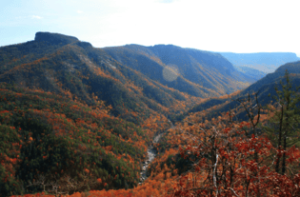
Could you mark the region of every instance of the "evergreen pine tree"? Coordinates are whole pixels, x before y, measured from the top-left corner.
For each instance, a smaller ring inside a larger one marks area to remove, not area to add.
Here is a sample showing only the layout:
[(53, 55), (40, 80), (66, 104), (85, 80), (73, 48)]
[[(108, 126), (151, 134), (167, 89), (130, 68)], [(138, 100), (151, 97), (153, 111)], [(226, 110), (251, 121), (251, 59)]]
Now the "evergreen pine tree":
[(300, 102), (300, 98), (297, 94), (299, 88), (297, 88), (295, 92), (290, 81), (288, 70), (287, 69), (284, 78), (286, 83), (280, 81), (281, 88), (275, 87), (277, 95), (273, 97), (276, 101), (277, 106), (274, 115), (270, 120), (270, 126), (264, 128), (268, 132), (270, 136), (275, 136), (275, 141), (277, 149), (276, 162), (275, 167), (275, 171), (280, 174), (280, 166), (281, 168), (281, 174), (285, 174), (286, 170), (286, 154), (287, 148), (298, 143), (299, 124), (300, 116), (298, 112), (297, 104)]

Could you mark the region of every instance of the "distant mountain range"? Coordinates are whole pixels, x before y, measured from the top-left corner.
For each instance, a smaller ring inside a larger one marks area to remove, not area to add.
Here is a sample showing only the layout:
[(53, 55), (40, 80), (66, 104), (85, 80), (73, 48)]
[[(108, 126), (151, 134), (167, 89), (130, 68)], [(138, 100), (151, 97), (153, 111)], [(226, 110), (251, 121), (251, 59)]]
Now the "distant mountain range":
[(292, 62), (299, 61), (300, 59), (295, 53), (285, 52), (274, 52), (266, 53), (268, 52), (252, 53), (238, 53), (224, 52), (219, 53), (234, 65), (234, 66), (239, 67), (247, 67), (259, 70), (260, 71), (267, 73), (273, 72), (280, 66), (289, 62)]

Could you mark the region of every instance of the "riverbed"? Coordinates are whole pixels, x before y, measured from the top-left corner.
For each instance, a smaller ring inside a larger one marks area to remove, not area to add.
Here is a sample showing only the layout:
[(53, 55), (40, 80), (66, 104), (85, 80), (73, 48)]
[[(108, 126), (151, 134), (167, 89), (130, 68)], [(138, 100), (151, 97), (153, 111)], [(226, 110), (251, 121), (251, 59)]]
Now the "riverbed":
[[(147, 174), (146, 174), (148, 166), (152, 163), (154, 159), (157, 155), (157, 151), (152, 145), (148, 147), (147, 152), (147, 159), (143, 162), (142, 163), (142, 169), (140, 173), (140, 177), (139, 184), (142, 184), (147, 178)], [(158, 143), (163, 134), (168, 130), (168, 129), (154, 137), (153, 142), (153, 144)], [(167, 122), (171, 123), (170, 129), (171, 128), (175, 127), (174, 126), (170, 120)]]

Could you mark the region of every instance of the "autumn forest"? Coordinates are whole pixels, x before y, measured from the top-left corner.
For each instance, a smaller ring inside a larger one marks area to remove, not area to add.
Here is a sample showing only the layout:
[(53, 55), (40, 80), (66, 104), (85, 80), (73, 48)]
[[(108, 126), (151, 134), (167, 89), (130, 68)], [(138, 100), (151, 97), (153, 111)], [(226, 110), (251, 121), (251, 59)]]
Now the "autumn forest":
[(117, 47), (95, 48), (89, 43), (81, 41), (74, 37), (55, 33), (37, 32), (33, 41), (0, 47), (0, 196), (52, 197), (65, 196), (75, 197), (160, 196), (178, 197), (187, 196), (224, 196), (248, 197), (253, 196), (296, 197), (300, 195), (300, 98), (299, 94), (300, 82), (300, 60), (293, 54), (262, 54), (270, 57), (280, 56), (264, 68), (268, 71), (276, 65), (275, 71), (266, 73), (256, 68), (261, 62), (253, 55), (246, 58), (248, 62), (256, 62), (246, 68), (240, 57), (233, 54), (226, 54), (183, 48), (171, 45), (157, 45), (150, 47), (135, 45), (128, 45)]

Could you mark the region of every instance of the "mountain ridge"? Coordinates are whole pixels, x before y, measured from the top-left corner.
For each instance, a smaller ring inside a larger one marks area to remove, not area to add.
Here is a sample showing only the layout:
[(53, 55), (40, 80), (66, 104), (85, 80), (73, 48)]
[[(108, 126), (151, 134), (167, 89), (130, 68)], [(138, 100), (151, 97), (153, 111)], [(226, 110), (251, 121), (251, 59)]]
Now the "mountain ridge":
[[(298, 62), (293, 62), (284, 64), (277, 68), (275, 72), (267, 74), (267, 75), (251, 85), (243, 90), (232, 94), (225, 97), (216, 98), (212, 98), (200, 104), (193, 107), (189, 112), (196, 112), (205, 110), (209, 110), (208, 117), (215, 117), (219, 115), (223, 112), (225, 112), (233, 109), (237, 109), (240, 103), (236, 99), (245, 98), (249, 94), (251, 99), (255, 99), (253, 93), (257, 93), (258, 103), (263, 106), (268, 104), (272, 101), (272, 96), (276, 95), (275, 87), (278, 87), (279, 90), (281, 90), (280, 81), (285, 82), (284, 77), (286, 69), (289, 74), (291, 83), (293, 86), (292, 88), (295, 90), (297, 86), (300, 86), (300, 61), (296, 61)], [(240, 108), (240, 113), (238, 117), (243, 120), (247, 120), (247, 116)]]
[[(235, 80), (248, 81), (242, 78), (247, 76), (237, 77), (230, 72), (236, 72), (235, 74), (243, 75), (242, 73), (238, 73), (228, 61), (221, 56), (210, 52), (204, 52), (197, 50), (186, 49), (172, 45), (157, 45), (149, 47), (145, 47), (140, 45), (126, 45), (121, 47), (107, 47), (103, 49), (115, 59), (130, 66), (135, 69), (142, 69), (144, 68), (138, 67), (139, 63), (131, 64), (128, 62), (128, 58), (136, 59), (140, 58), (141, 64), (146, 61), (152, 63), (154, 69), (155, 67), (161, 74), (164, 67), (169, 66), (174, 67), (177, 71), (179, 75), (198, 85), (209, 88), (215, 91), (220, 91), (220, 87), (221, 87), (228, 91), (233, 91), (223, 86), (223, 85)], [(171, 87), (176, 88), (176, 84), (172, 81), (168, 82), (162, 79), (161, 78), (160, 82)], [(222, 74), (231, 74), (229, 79), (216, 76), (219, 75), (223, 76), (218, 70), (226, 71)], [(213, 61), (213, 56), (219, 57), (219, 62)], [(148, 74), (149, 78), (154, 78), (159, 75), (151, 76)], [(140, 70), (141, 72), (147, 75), (147, 71)], [(200, 59), (201, 63), (198, 63)], [(213, 77), (210, 75), (216, 75)], [(247, 80), (251, 82), (251, 79)], [(182, 88), (181, 91), (185, 91)], [(221, 62), (218, 66), (217, 64)]]

